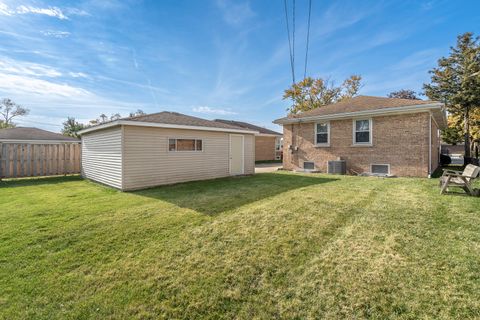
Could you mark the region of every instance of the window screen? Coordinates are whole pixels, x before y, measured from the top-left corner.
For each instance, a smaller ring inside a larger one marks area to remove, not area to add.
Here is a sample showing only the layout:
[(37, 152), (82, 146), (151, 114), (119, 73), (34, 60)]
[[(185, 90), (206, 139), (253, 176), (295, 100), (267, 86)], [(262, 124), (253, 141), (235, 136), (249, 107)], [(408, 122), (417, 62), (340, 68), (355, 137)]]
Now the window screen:
[(307, 170), (314, 170), (315, 166), (314, 167), (314, 162), (304, 162), (304, 169)]
[(389, 165), (385, 164), (373, 164), (372, 163), (371, 168), (372, 173), (377, 174), (389, 174)]
[(328, 144), (329, 140), (328, 133), (329, 135), (329, 127), (328, 129), (329, 124), (327, 123), (317, 123), (316, 126), (316, 144)]
[(169, 151), (202, 151), (203, 149), (203, 141), (199, 139), (169, 139)]
[(366, 119), (368, 120), (355, 120), (355, 139), (354, 143), (359, 144), (365, 143), (367, 144), (371, 142), (370, 139), (370, 129), (371, 131), (370, 124), (370, 120)]

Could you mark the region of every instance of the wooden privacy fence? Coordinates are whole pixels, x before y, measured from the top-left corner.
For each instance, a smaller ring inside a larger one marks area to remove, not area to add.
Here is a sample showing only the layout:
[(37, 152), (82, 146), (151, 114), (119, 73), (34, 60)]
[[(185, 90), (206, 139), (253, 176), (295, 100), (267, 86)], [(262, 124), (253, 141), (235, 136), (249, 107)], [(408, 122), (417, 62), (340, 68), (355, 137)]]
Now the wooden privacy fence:
[(80, 173), (81, 167), (81, 145), (78, 143), (52, 144), (1, 143), (0, 144), (0, 178), (13, 178), (37, 176), (46, 176), (72, 174)]

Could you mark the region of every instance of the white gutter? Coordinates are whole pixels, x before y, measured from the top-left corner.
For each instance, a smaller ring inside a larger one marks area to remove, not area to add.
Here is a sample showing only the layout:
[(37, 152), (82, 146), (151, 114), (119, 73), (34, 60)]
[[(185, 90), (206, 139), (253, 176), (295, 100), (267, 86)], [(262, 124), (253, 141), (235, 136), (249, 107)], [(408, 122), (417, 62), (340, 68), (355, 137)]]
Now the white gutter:
[(432, 172), (432, 162), (431, 164), (432, 158), (432, 116), (433, 115), (429, 114), (429, 172), (428, 176), (430, 179)]
[(430, 103), (432, 104), (417, 105), (407, 106), (388, 108), (351, 112), (339, 113), (327, 115), (314, 116), (298, 118), (286, 119), (278, 119), (272, 122), (279, 125), (288, 124), (304, 122), (311, 122), (319, 120), (331, 120), (351, 118), (367, 116), (377, 116), (397, 114), (407, 113), (411, 113), (424, 112), (437, 109), (442, 110), (444, 104), (440, 103)]
[(195, 130), (204, 131), (227, 132), (237, 133), (254, 134), (258, 134), (259, 131), (234, 129), (214, 127), (195, 126), (183, 125), (178, 125), (159, 123), (148, 122), (125, 120), (116, 120), (111, 122), (87, 128), (82, 130), (77, 133), (81, 135), (86, 133), (109, 128), (116, 126), (124, 125), (159, 128), (180, 129)]
[(257, 134), (256, 135), (256, 136), (260, 136), (271, 137), (281, 137), (284, 135), (280, 134), (269, 134), (259, 133)]
[(0, 143), (6, 143), (27, 144), (78, 144), (82, 142), (80, 140), (76, 141), (60, 140), (29, 140), (9, 139), (0, 139)]

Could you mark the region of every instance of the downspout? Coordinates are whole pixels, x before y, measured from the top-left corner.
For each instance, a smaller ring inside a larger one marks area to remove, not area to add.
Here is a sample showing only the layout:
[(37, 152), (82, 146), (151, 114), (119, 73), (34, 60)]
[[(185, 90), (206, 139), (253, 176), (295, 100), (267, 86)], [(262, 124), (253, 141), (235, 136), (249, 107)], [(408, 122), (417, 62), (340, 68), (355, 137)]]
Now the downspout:
[(429, 153), (429, 158), (428, 156), (429, 161), (428, 178), (431, 178), (432, 170), (432, 162), (431, 164), (432, 158), (432, 116), (433, 115), (429, 114), (429, 147), (428, 145)]

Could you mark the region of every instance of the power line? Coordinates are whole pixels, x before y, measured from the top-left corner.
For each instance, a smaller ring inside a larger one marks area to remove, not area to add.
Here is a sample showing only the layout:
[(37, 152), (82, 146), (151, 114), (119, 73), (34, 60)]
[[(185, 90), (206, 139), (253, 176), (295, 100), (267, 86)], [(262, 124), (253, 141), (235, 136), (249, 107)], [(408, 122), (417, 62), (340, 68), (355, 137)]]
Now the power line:
[(309, 46), (309, 42), (310, 26), (311, 16), (312, 0), (309, 0), (309, 10), (308, 17), (307, 30), (306, 47), (305, 58), (304, 75), (304, 79), (306, 78), (307, 70), (308, 54)]
[[(295, 70), (295, 28), (296, 4), (296, 0), (293, 0), (293, 14), (292, 21), (293, 19), (292, 28), (292, 56), (293, 66), (293, 70)], [(293, 72), (293, 81), (295, 84), (295, 72)]]
[(287, 32), (289, 48), (290, 60), (291, 70), (292, 76), (292, 80), (294, 84), (295, 82), (294, 62), (292, 51), (292, 45), (290, 35), (289, 20), (288, 15), (287, 0), (284, 0), (284, 7), (286, 23)]

